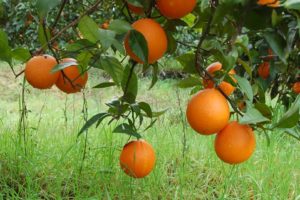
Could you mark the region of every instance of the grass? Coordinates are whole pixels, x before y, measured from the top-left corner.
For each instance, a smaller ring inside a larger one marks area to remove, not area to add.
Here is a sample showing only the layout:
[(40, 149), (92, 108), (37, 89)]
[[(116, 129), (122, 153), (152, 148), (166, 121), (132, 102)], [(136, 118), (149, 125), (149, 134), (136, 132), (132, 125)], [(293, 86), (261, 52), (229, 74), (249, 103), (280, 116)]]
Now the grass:
[[(55, 89), (47, 91), (38, 91), (26, 85), (26, 104), (29, 109), (26, 132), (27, 137), (26, 156), (24, 152), (24, 146), (20, 145), (18, 132), (20, 83), (22, 78), (15, 80), (7, 70), (1, 70), (0, 78), (0, 199), (289, 199), (293, 200), (300, 199), (300, 170), (299, 166), (300, 150), (299, 142), (278, 132), (272, 131), (270, 147), (262, 134), (257, 132), (257, 149), (249, 161), (237, 166), (227, 165), (220, 161), (215, 154), (213, 146), (214, 136), (207, 137), (198, 135), (188, 127), (183, 116), (180, 111), (180, 105), (183, 112), (188, 98), (188, 91), (178, 90), (173, 86), (175, 82), (168, 80), (158, 83), (152, 91), (146, 91), (150, 83), (147, 79), (140, 82), (140, 93), (139, 100), (148, 100), (157, 110), (169, 108), (168, 112), (162, 116), (153, 128), (143, 134), (144, 138), (153, 145), (156, 151), (157, 161), (154, 171), (144, 179), (133, 179), (125, 175), (119, 167), (118, 158), (123, 145), (129, 140), (127, 136), (111, 133), (116, 123), (110, 126), (102, 125), (97, 129), (91, 128), (88, 133), (88, 147), (86, 160), (81, 163), (84, 146), (84, 135), (77, 140), (77, 134), (83, 123), (82, 105), (83, 101), (82, 94), (67, 96)], [(87, 90), (88, 108), (89, 116), (106, 109), (104, 103), (116, 95), (120, 94), (118, 89), (103, 89), (101, 90)], [(91, 76), (93, 81), (90, 86), (96, 85), (100, 75), (95, 73)], [(84, 169), (79, 173), (82, 165)]]

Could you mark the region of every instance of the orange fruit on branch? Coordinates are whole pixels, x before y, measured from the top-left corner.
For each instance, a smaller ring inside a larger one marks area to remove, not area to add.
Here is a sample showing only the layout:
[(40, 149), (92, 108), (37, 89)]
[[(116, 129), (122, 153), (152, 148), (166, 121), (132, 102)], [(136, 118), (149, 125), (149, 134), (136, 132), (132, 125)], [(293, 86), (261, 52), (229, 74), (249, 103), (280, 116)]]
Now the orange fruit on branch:
[(218, 157), (223, 161), (230, 164), (236, 164), (241, 163), (248, 160), (254, 151), (256, 145), (255, 136), (252, 129), (249, 125), (242, 125), (235, 121), (230, 123), (222, 130), (216, 135), (215, 142), (215, 150)]
[(238, 110), (244, 111), (246, 107), (246, 102), (242, 100), (240, 100), (239, 102), (238, 100), (237, 107), (240, 109)]
[[(86, 72), (85, 71), (82, 75), (78, 67), (78, 65), (72, 65), (63, 69), (60, 73), (59, 77), (56, 83), (56, 86), (62, 91), (68, 94), (73, 93), (80, 92), (85, 86), (87, 82), (88, 78), (88, 73)], [(64, 59), (63, 59), (62, 63), (69, 62), (73, 62), (77, 63), (78, 62), (74, 59), (70, 58), (66, 58)]]
[[(148, 49), (148, 63), (151, 64), (155, 63), (155, 62), (163, 56), (167, 49), (168, 42), (166, 34), (163, 28), (157, 22), (152, 19), (145, 18), (137, 21), (132, 24), (133, 29), (140, 32), (144, 37), (147, 43)], [(135, 55), (131, 48), (129, 44), (129, 36), (130, 32), (126, 35), (125, 42), (125, 48), (128, 55), (134, 60), (139, 63), (143, 63), (143, 61)]]
[(141, 7), (136, 6), (131, 4), (127, 2), (128, 8), (130, 11), (138, 15), (140, 15), (144, 13), (144, 9)]
[(128, 143), (124, 146), (120, 156), (120, 165), (123, 171), (128, 175), (135, 178), (142, 178), (148, 175), (153, 169), (155, 164), (156, 158), (154, 150), (152, 146), (144, 140), (138, 140), (136, 141), (132, 141)]
[(265, 56), (263, 60), (265, 61), (269, 61), (273, 60), (276, 56), (273, 52), (271, 48), (270, 47), (267, 51), (267, 56)]
[[(229, 83), (225, 81), (222, 81), (219, 85), (220, 89), (228, 96), (232, 94), (236, 88), (233, 86)], [(207, 69), (206, 69), (211, 76), (214, 76), (214, 73), (220, 70), (222, 70), (222, 64), (219, 62), (215, 62), (208, 66)], [(203, 80), (203, 84), (205, 88), (214, 88), (214, 82), (208, 78)], [(235, 80), (232, 75), (236, 74), (235, 70), (233, 69), (231, 70), (230, 70), (228, 74), (229, 74), (233, 81), (236, 82), (236, 78)]]
[(196, 6), (197, 2), (196, 0), (157, 0), (156, 3), (156, 5), (162, 15), (170, 19), (179, 19), (183, 17), (193, 11)]
[(261, 78), (264, 79), (268, 79), (268, 78), (270, 75), (270, 63), (268, 62), (264, 62), (260, 64), (258, 69), (258, 73)]
[(52, 87), (55, 83), (57, 80), (59, 76), (59, 72), (53, 73), (51, 71), (57, 64), (57, 62), (55, 58), (49, 55), (38, 55), (40, 56), (35, 56), (30, 59), (26, 64), (25, 69), (25, 77), (29, 84), (33, 86), (34, 88), (43, 89), (48, 89)]
[(224, 96), (216, 89), (206, 89), (199, 92), (191, 98), (188, 104), (186, 112), (187, 120), (191, 127), (197, 132), (204, 135), (208, 135), (216, 133), (223, 129), (227, 124), (229, 120), (230, 116), (230, 112), (228, 103)]
[(105, 21), (101, 26), (101, 28), (107, 30), (109, 27), (109, 20)]
[(261, 5), (275, 8), (280, 6), (280, 0), (258, 0), (257, 3), (257, 4)]
[(300, 82), (297, 82), (293, 84), (293, 88), (292, 88), (294, 93), (299, 94), (300, 94)]

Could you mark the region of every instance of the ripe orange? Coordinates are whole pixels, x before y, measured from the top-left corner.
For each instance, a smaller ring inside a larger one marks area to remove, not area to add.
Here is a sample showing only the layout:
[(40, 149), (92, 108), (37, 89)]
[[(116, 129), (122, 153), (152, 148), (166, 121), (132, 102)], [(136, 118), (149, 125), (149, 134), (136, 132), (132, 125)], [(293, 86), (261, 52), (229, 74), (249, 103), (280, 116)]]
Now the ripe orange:
[(140, 7), (135, 6), (131, 4), (127, 3), (129, 10), (134, 13), (138, 15), (143, 14), (144, 13), (144, 9)]
[(213, 88), (214, 89), (206, 89), (199, 92), (189, 101), (186, 112), (187, 119), (191, 127), (197, 132), (204, 135), (209, 135), (218, 132), (225, 127), (229, 120), (230, 114), (229, 106), (227, 101), (223, 95), (217, 90)]
[[(136, 30), (140, 32), (145, 38), (147, 42), (148, 48), (148, 62), (149, 64), (153, 64), (155, 62), (163, 56), (167, 49), (168, 42), (166, 34), (163, 28), (155, 21), (151, 19), (145, 18), (137, 21), (132, 24), (132, 27)], [(129, 43), (129, 36), (130, 32), (128, 33), (125, 39), (125, 48), (128, 55), (134, 60), (140, 63), (143, 63), (141, 59), (140, 59), (134, 54), (130, 48)]]
[(26, 27), (30, 25), (33, 21), (34, 18), (33, 18), (32, 14), (28, 13), (26, 17), (25, 25)]
[[(66, 77), (64, 77), (62, 71), (60, 74), (58, 79), (56, 83), (56, 85), (59, 89), (68, 94), (70, 93), (74, 93), (79, 92), (84, 88), (87, 82), (88, 78), (88, 74), (86, 71), (84, 74), (80, 74), (80, 72), (77, 65), (73, 65), (63, 69), (63, 71)], [(70, 58), (66, 58), (64, 59), (63, 59), (62, 63), (67, 62), (78, 62), (74, 59)]]
[(258, 0), (257, 3), (257, 4), (262, 5), (269, 6), (270, 7), (274, 7), (275, 8), (280, 6), (280, 0)]
[(238, 100), (237, 107), (240, 109), (238, 110), (244, 111), (246, 107), (246, 102), (242, 100), (240, 100), (239, 102)]
[(242, 125), (235, 121), (230, 123), (222, 130), (218, 133), (215, 139), (215, 150), (218, 157), (223, 161), (230, 164), (237, 164), (246, 161), (251, 156), (254, 151), (256, 143), (254, 134), (252, 128), (248, 125)]
[(299, 94), (300, 94), (300, 82), (296, 82), (295, 84), (294, 82), (293, 89), (294, 93)]
[(31, 85), (35, 88), (42, 89), (46, 89), (50, 88), (54, 85), (57, 80), (59, 76), (59, 72), (53, 73), (51, 73), (52, 68), (56, 66), (57, 64), (56, 59), (53, 57), (49, 55), (38, 55), (40, 56), (35, 56), (30, 59), (26, 64), (25, 69), (25, 77), (26, 79), (29, 83)]
[(150, 144), (143, 140), (139, 140), (135, 141), (132, 141), (128, 143), (124, 146), (120, 156), (120, 165), (123, 171), (130, 176), (136, 178), (142, 178), (148, 175), (153, 169), (155, 164), (156, 158), (155, 153), (153, 148)]
[[(233, 86), (229, 83), (225, 81), (222, 81), (219, 85), (219, 86), (224, 93), (228, 96), (234, 92), (235, 88), (234, 86)], [(213, 76), (216, 71), (222, 70), (222, 64), (219, 62), (215, 62), (208, 66), (206, 70), (207, 70), (209, 74)], [(203, 82), (204, 87), (207, 88), (212, 88), (214, 87), (214, 83), (213, 81), (208, 79), (204, 79)], [(231, 69), (228, 74), (231, 75), (237, 74), (236, 73), (234, 69)], [(233, 78), (233, 76), (230, 77), (236, 82), (236, 79)]]
[(261, 78), (263, 79), (267, 79), (269, 77), (270, 73), (270, 63), (268, 62), (264, 62), (260, 64), (258, 69), (258, 73)]
[(157, 7), (163, 16), (164, 16), (170, 19), (178, 19), (183, 17), (193, 11), (197, 3), (197, 1), (195, 0), (157, 0), (156, 3)]
[(274, 54), (271, 48), (270, 48), (267, 50), (268, 54), (269, 55), (265, 56), (266, 57), (262, 60), (266, 61), (270, 61), (273, 60), (275, 55)]
[(101, 26), (101, 28), (107, 30), (109, 27), (109, 21), (105, 21)]

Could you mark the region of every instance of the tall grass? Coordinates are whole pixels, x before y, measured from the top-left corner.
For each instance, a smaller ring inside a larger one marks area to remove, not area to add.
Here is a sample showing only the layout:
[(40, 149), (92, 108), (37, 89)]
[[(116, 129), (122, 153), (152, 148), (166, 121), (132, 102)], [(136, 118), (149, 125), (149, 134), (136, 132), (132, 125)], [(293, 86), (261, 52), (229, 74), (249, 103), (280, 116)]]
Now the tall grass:
[[(25, 154), (23, 144), (19, 142), (19, 137), (17, 128), (19, 117), (19, 95), (21, 88), (18, 81), (11, 79), (5, 79), (6, 74), (0, 74), (0, 80), (6, 80), (5, 84), (0, 83), (0, 89), (2, 93), (0, 101), (0, 199), (294, 199), (300, 199), (300, 146), (298, 142), (278, 132), (271, 132), (271, 142), (269, 147), (263, 134), (256, 132), (257, 142), (256, 150), (252, 158), (243, 164), (236, 166), (226, 165), (218, 159), (214, 152), (214, 136), (200, 136), (189, 128), (186, 124), (184, 115), (185, 107), (188, 97), (188, 91), (177, 90), (174, 86), (174, 81), (167, 81), (159, 82), (152, 91), (145, 92), (150, 83), (147, 79), (140, 82), (141, 95), (138, 100), (148, 100), (157, 110), (169, 108), (168, 112), (162, 117), (153, 128), (143, 134), (144, 139), (150, 142), (155, 149), (157, 157), (156, 167), (152, 173), (144, 179), (133, 179), (125, 175), (120, 168), (118, 162), (120, 151), (129, 138), (123, 135), (113, 134), (112, 130), (116, 124), (108, 125), (103, 124), (97, 129), (91, 128), (88, 133), (88, 145), (86, 158), (82, 164), (84, 144), (84, 137), (77, 138), (77, 134), (84, 122), (82, 111), (83, 100), (81, 94), (66, 96), (55, 89), (41, 92), (26, 86), (26, 104), (29, 111), (26, 129), (27, 141)], [(89, 116), (106, 109), (104, 103), (119, 93), (118, 89), (97, 90), (87, 91), (88, 107)], [(99, 80), (97, 73), (92, 80)]]

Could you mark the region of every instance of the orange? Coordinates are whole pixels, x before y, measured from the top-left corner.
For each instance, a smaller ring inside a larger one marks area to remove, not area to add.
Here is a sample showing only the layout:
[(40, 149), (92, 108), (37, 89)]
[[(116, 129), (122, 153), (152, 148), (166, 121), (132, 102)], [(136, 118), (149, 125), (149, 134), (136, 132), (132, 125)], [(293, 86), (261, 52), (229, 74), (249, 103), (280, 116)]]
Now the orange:
[(191, 127), (197, 132), (204, 135), (209, 135), (218, 132), (225, 127), (229, 120), (230, 114), (229, 106), (227, 101), (223, 95), (216, 89), (205, 89), (199, 92), (189, 101), (186, 112), (187, 120)]
[(101, 26), (101, 28), (107, 30), (109, 27), (109, 21), (105, 21)]
[[(63, 69), (63, 73), (61, 72), (58, 79), (56, 83), (56, 86), (62, 91), (68, 94), (70, 93), (74, 93), (79, 92), (84, 88), (87, 82), (88, 78), (88, 74), (86, 71), (84, 74), (80, 74), (80, 72), (77, 65), (73, 65)], [(62, 63), (67, 62), (78, 62), (74, 59), (70, 58), (66, 58), (64, 59), (63, 59)], [(65, 76), (63, 74), (64, 72)]]
[(129, 10), (134, 13), (139, 15), (144, 13), (144, 9), (140, 7), (135, 6), (131, 4), (127, 3)]
[(238, 100), (237, 107), (240, 109), (238, 110), (244, 111), (246, 107), (246, 102), (242, 100), (240, 100), (239, 102)]
[[(145, 18), (137, 21), (132, 24), (133, 28), (138, 31), (144, 36), (146, 41), (147, 41), (148, 51), (148, 63), (151, 64), (155, 63), (155, 62), (163, 56), (167, 49), (168, 42), (166, 34), (163, 28), (155, 21), (151, 19)], [(128, 33), (125, 39), (125, 48), (127, 53), (131, 58), (137, 62), (142, 63), (143, 63), (142, 60), (137, 57), (132, 51), (129, 45), (129, 36), (130, 32)]]
[(196, 6), (197, 2), (196, 0), (157, 0), (156, 3), (157, 7), (162, 15), (170, 19), (178, 19), (183, 17), (193, 11)]
[(270, 63), (268, 62), (264, 62), (260, 64), (258, 69), (258, 73), (261, 78), (263, 79), (267, 79), (269, 77), (270, 73)]
[(132, 141), (128, 143), (124, 146), (120, 156), (120, 165), (123, 171), (130, 176), (136, 178), (142, 178), (148, 175), (153, 169), (155, 164), (156, 158), (155, 153), (153, 148), (150, 144), (143, 140), (139, 140), (135, 141)]
[(300, 94), (300, 82), (296, 82), (295, 84), (294, 82), (293, 89), (294, 93), (299, 94)]
[(235, 121), (230, 123), (222, 130), (218, 133), (215, 139), (215, 150), (218, 157), (223, 161), (230, 164), (237, 164), (248, 160), (254, 151), (256, 143), (254, 134), (252, 128), (248, 125), (242, 125)]
[(263, 60), (266, 61), (270, 61), (274, 59), (275, 55), (270, 47), (267, 51), (267, 56), (264, 56)]
[(25, 26), (29, 26), (33, 21), (34, 18), (33, 17), (29, 12), (26, 17)]
[[(220, 89), (228, 96), (232, 94), (236, 88), (233, 86), (229, 83), (225, 81), (222, 81), (219, 85)], [(219, 62), (215, 62), (208, 66), (206, 70), (207, 70), (210, 75), (214, 76), (214, 73), (217, 71), (222, 70), (222, 64)], [(213, 81), (208, 79), (204, 79), (203, 82), (204, 87), (207, 88), (212, 88), (214, 87), (214, 83)], [(236, 74), (235, 70), (233, 69), (231, 70), (230, 70), (228, 74), (231, 75), (232, 75)], [(236, 80), (231, 76), (232, 80), (236, 82)]]
[(35, 56), (30, 59), (26, 64), (25, 69), (25, 77), (29, 84), (33, 86), (35, 88), (42, 89), (46, 89), (50, 88), (54, 85), (57, 80), (59, 76), (59, 72), (53, 73), (51, 73), (52, 68), (56, 66), (57, 64), (56, 59), (53, 57), (49, 55), (38, 55), (40, 56)]
[(274, 7), (275, 8), (280, 6), (280, 1), (278, 0), (258, 0), (257, 3), (257, 4), (262, 5), (269, 6), (270, 7)]

